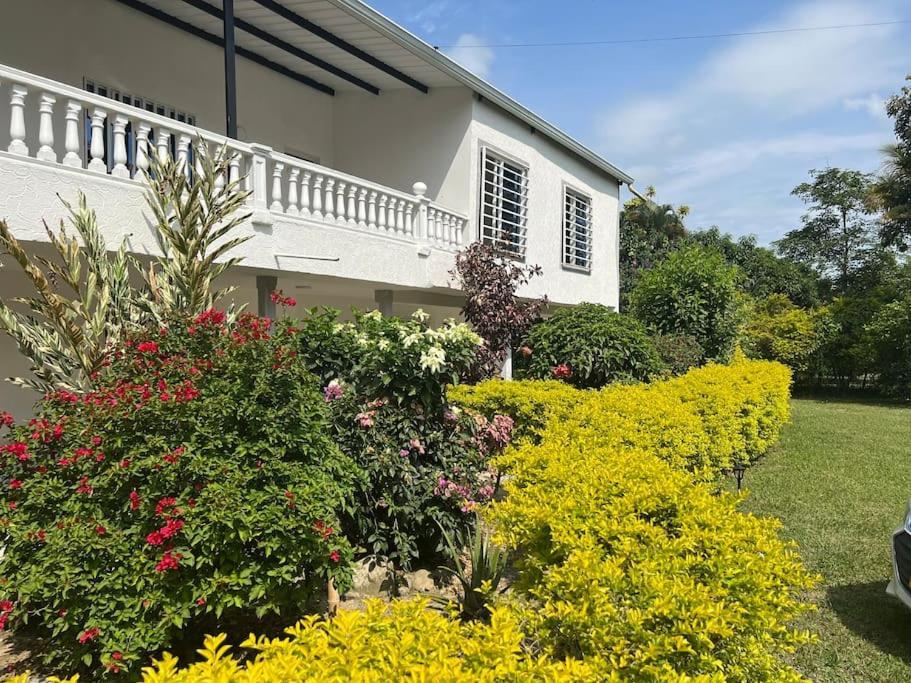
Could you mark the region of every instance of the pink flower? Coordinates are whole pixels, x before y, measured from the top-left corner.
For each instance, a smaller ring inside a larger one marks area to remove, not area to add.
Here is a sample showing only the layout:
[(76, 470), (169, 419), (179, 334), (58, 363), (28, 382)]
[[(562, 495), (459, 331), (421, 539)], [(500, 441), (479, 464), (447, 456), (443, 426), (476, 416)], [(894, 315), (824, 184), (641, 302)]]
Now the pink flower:
[(341, 558), (341, 553), (337, 550), (333, 550), (329, 555), (330, 560), (335, 563), (339, 563)]
[(155, 567), (155, 571), (160, 573), (179, 569), (179, 561), (181, 555), (172, 551), (165, 551), (160, 560)]
[(22, 485), (22, 481), (17, 479), (12, 479), (9, 483), (9, 488), (12, 489), (21, 489)]
[(552, 374), (554, 378), (561, 379), (565, 379), (571, 377), (573, 373), (570, 367), (566, 364), (560, 364), (552, 368)]
[(374, 425), (374, 421), (375, 411), (370, 411), (366, 412), (362, 412), (357, 415), (355, 419), (358, 425), (363, 428), (369, 428)]
[(84, 644), (100, 635), (100, 631), (97, 627), (93, 627), (82, 632), (77, 638), (77, 639), (80, 644)]
[(107, 531), (105, 527), (101, 525), (99, 525), (95, 527), (95, 531), (99, 536), (103, 536), (106, 535)]
[(338, 380), (332, 380), (323, 390), (324, 398), (326, 402), (331, 402), (339, 398), (341, 398), (344, 393), (344, 388)]
[(159, 348), (156, 342), (152, 341), (145, 341), (138, 344), (136, 348), (140, 353), (154, 354), (159, 352)]
[(399, 455), (403, 458), (405, 458), (409, 457), (410, 453), (411, 452), (407, 449), (404, 448), (399, 451)]

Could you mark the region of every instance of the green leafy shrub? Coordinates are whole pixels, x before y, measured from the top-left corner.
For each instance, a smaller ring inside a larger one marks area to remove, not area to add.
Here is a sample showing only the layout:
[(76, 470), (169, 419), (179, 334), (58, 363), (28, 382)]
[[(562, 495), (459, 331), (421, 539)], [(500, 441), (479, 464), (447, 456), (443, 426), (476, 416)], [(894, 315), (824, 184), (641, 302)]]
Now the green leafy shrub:
[(492, 496), (497, 474), (488, 468), (489, 458), (509, 441), (512, 420), (494, 417), (489, 422), (484, 418), (448, 408), (445, 388), (473, 366), (482, 340), (465, 325), (450, 320), (438, 329), (427, 328), (426, 315), (419, 311), (409, 320), (383, 316), (377, 311), (356, 315), (354, 321), (340, 324), (334, 311), (312, 311), (302, 320), (282, 323), (295, 336), (301, 362), (321, 377), (332, 418), (333, 436), (341, 448), (359, 467), (363, 475), (357, 482), (353, 504), (345, 513), (345, 529), (353, 543), (367, 552), (391, 559), (397, 565), (408, 569), (416, 559), (432, 556), (442, 545), (441, 529), (454, 534), (472, 523), (474, 509)]
[(283, 621), (300, 615), (301, 605), (331, 578), (343, 589), (350, 581), (351, 547), (338, 532), (337, 512), (351, 496), (355, 469), (330, 440), (327, 407), (314, 377), (303, 368), (286, 336), (270, 337), (268, 320), (243, 315), (235, 325), (225, 325), (223, 312), (208, 311), (189, 321), (126, 340), (89, 394), (55, 391), (38, 404), (38, 416), (28, 424), (14, 427), (0, 453), (7, 484), (0, 498), (5, 553), (0, 563), (0, 598), (12, 603), (3, 621), (46, 638), (46, 661), (53, 669), (91, 669), (98, 675), (137, 670), (150, 654), (207, 632), (240, 623), (245, 631), (268, 615)]
[(630, 317), (613, 311), (607, 307), (599, 304), (584, 303), (577, 306), (559, 309), (550, 317), (532, 327), (523, 345), (514, 356), (517, 377), (532, 379), (558, 378), (580, 388), (596, 388), (614, 381), (645, 380), (660, 371), (661, 362), (653, 345), (641, 323)]
[(704, 352), (698, 341), (693, 335), (678, 333), (671, 333), (667, 334), (656, 334), (652, 336), (652, 341), (666, 371), (673, 376), (684, 374), (692, 368), (700, 365), (704, 356)]
[(796, 307), (785, 295), (770, 295), (757, 304), (748, 323), (743, 330), (743, 350), (751, 357), (780, 361), (796, 372), (804, 372), (828, 337), (829, 319), (826, 309), (810, 311)]
[(884, 305), (873, 317), (865, 329), (873, 361), (873, 367), (878, 376), (878, 383), (886, 392), (904, 398), (911, 398), (911, 295), (903, 299)]
[(652, 269), (641, 274), (639, 280), (630, 297), (632, 314), (659, 334), (687, 334), (695, 338), (702, 348), (705, 360), (726, 360), (732, 351), (738, 332), (741, 305), (739, 300), (737, 269), (727, 264), (723, 256), (714, 250), (695, 247), (686, 247), (674, 252)]

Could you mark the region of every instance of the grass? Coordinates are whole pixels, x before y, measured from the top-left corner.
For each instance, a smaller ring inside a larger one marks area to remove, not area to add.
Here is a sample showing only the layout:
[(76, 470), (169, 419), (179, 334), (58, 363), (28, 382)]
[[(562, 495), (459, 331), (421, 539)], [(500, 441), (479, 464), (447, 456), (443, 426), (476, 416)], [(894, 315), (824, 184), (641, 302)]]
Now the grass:
[(793, 658), (798, 669), (812, 680), (822, 682), (873, 681), (911, 681), (911, 612), (883, 591), (891, 575), (889, 537), (901, 521), (911, 490), (911, 407), (835, 400), (795, 399), (792, 404), (792, 423), (785, 428), (780, 443), (764, 461), (746, 474), (743, 486), (751, 492), (744, 508), (761, 514), (778, 516), (784, 524), (784, 535), (797, 541), (808, 567), (822, 576), (822, 582), (812, 597), (820, 609), (806, 619), (806, 626), (819, 635), (819, 643), (801, 650)]

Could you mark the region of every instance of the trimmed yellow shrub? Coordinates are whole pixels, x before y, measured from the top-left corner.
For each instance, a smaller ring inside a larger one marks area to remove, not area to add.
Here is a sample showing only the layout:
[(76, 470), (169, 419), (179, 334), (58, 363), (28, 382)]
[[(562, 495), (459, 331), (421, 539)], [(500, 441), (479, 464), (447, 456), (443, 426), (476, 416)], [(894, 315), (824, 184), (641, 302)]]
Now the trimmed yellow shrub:
[(576, 403), (585, 399), (590, 392), (576, 389), (563, 382), (555, 380), (525, 380), (507, 381), (495, 379), (472, 385), (455, 385), (448, 388), (448, 397), (451, 402), (489, 416), (497, 414), (508, 415), (514, 419), (513, 443), (519, 444), (537, 440), (550, 422), (565, 419), (572, 413)]
[(462, 624), (430, 609), (428, 600), (399, 600), (388, 606), (377, 600), (370, 602), (364, 612), (343, 611), (330, 621), (309, 617), (287, 631), (288, 637), (275, 639), (251, 636), (242, 646), (256, 651), (255, 659), (243, 662), (231, 656), (222, 636), (207, 638), (201, 661), (181, 670), (176, 659), (169, 655), (143, 671), (145, 683), (196, 683), (215, 681), (238, 683), (275, 683), (279, 681), (362, 682), (411, 681), (443, 681), (457, 683), (508, 681), (602, 681), (590, 664), (577, 661), (554, 662), (525, 654), (515, 615), (502, 608), (494, 611), (490, 624)]
[(648, 453), (630, 449), (592, 448), (585, 440), (556, 444), (546, 439), (541, 445), (519, 449), (535, 465), (532, 477), (521, 466), (506, 483), (507, 497), (487, 511), (501, 542), (518, 551), (519, 580), (507, 602), (523, 622), (528, 633), (551, 657), (602, 658), (621, 680), (678, 681), (684, 676), (715, 676), (721, 681), (797, 681), (801, 677), (780, 661), (780, 655), (810, 638), (790, 625), (805, 609), (798, 596), (813, 584), (794, 547), (777, 538), (778, 522), (738, 512), (736, 496), (718, 495), (707, 485), (695, 483), (691, 476)]

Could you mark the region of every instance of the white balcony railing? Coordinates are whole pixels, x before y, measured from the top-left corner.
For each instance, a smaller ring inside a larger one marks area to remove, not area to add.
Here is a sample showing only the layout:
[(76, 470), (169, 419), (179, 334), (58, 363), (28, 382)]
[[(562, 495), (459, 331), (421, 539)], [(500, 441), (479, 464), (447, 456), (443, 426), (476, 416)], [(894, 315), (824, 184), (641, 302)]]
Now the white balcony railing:
[[(467, 218), (426, 199), (424, 183), (414, 183), (412, 195), (287, 155), (258, 144), (242, 142), (14, 68), (0, 65), (0, 85), (9, 90), (9, 153), (139, 183), (149, 166), (150, 154), (173, 155), (190, 165), (192, 161), (191, 145), (197, 137), (213, 148), (225, 148), (232, 159), (230, 178), (244, 177), (255, 222), (269, 222), (281, 218), (315, 221), (452, 250), (464, 244)], [(27, 124), (37, 125), (37, 148), (30, 148), (28, 141), (35, 139)], [(55, 132), (63, 131), (62, 139)]]

